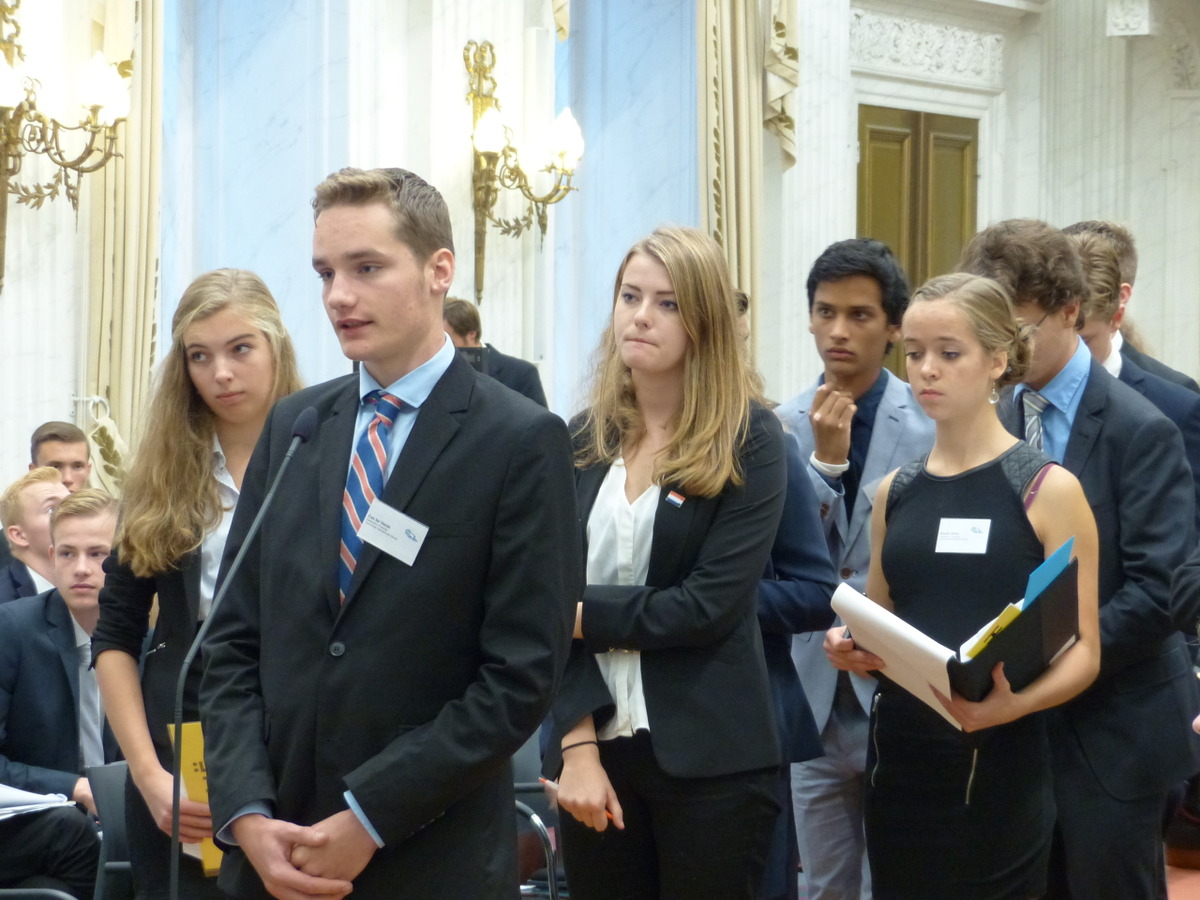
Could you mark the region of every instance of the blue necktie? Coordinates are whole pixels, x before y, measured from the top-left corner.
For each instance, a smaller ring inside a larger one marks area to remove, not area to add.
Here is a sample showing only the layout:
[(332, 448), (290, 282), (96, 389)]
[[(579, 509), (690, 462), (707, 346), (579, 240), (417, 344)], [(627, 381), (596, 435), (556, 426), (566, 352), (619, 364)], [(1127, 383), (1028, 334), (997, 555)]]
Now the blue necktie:
[(400, 399), (381, 390), (374, 390), (365, 395), (364, 402), (376, 405), (375, 416), (359, 440), (352, 458), (343, 500), (339, 570), (339, 600), (344, 604), (363, 543), (358, 536), (358, 531), (372, 503), (382, 494), (387, 464), (387, 448), (394, 421), (403, 404)]

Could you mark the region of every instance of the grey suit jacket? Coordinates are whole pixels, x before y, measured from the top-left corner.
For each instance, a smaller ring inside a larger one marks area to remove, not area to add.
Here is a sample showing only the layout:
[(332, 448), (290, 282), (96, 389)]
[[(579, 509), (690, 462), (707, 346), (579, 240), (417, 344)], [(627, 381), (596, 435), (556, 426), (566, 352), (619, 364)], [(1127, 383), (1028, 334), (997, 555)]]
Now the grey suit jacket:
[[(870, 559), (870, 521), (875, 491), (883, 477), (905, 463), (927, 452), (933, 444), (934, 425), (913, 399), (909, 385), (885, 370), (887, 382), (875, 419), (871, 441), (852, 515), (847, 518), (843, 492), (834, 488), (810, 465), (805, 465), (818, 502), (836, 578), (862, 591), (865, 587)], [(832, 707), (838, 675), (822, 652), (823, 633), (811, 632), (794, 636), (791, 654), (814, 713), (818, 729), (823, 731)], [(805, 464), (815, 448), (808, 414), (818, 385), (814, 385), (776, 410), (789, 433), (798, 441)], [(860, 702), (866, 711), (876, 685), (874, 678), (852, 678)]]
[[(1191, 718), (1200, 704), (1179, 629), (1185, 620), (1194, 621), (1197, 597), (1171, 597), (1171, 575), (1184, 561), (1192, 545), (1193, 497), (1191, 478), (1178, 429), (1149, 402), (1093, 361), (1067, 445), (1062, 465), (1079, 479), (1096, 520), (1100, 552), (1098, 573), (1102, 656), (1100, 676), (1086, 691), (1054, 711), (1074, 733), (1100, 781), (1115, 798), (1129, 800), (1158, 793), (1195, 771), (1189, 739)], [(1020, 414), (1007, 390), (997, 410), (1003, 423), (1015, 435), (1023, 434)]]

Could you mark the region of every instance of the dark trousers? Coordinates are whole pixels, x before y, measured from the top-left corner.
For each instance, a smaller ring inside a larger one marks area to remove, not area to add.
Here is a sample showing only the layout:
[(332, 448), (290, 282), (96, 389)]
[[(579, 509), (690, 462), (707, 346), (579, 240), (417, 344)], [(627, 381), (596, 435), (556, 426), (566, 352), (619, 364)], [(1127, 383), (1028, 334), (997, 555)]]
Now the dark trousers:
[(791, 765), (785, 763), (778, 774), (776, 799), (783, 808), (776, 818), (771, 835), (763, 874), (758, 891), (758, 900), (798, 900), (798, 883), (799, 853), (792, 798)]
[[(170, 855), (171, 837), (159, 829), (153, 819), (146, 804), (130, 777), (126, 783), (126, 823), (135, 891), (138, 900), (165, 900), (169, 897)], [(226, 895), (217, 888), (217, 877), (205, 877), (200, 864), (195, 858), (182, 855), (179, 869), (179, 897), (185, 900), (222, 900)]]
[(1047, 900), (1088, 900), (1109, 897), (1125, 900), (1166, 900), (1165, 864), (1162, 840), (1162, 819), (1168, 791), (1130, 801), (1114, 799), (1099, 782), (1074, 737), (1051, 718), (1050, 736), (1057, 818), (1049, 868)]
[(0, 887), (50, 888), (65, 891), (80, 900), (90, 900), (94, 890), (99, 857), (99, 841), (90, 817), (76, 806), (64, 806), (39, 812), (20, 815), (0, 822)]
[(772, 828), (780, 808), (775, 798), (779, 773), (775, 768), (708, 778), (676, 778), (664, 772), (655, 760), (648, 733), (641, 732), (634, 737), (600, 742), (600, 758), (622, 806), (625, 830), (609, 827), (602, 833), (584, 826), (564, 811), (560, 816), (564, 863), (572, 898), (584, 900), (753, 900), (761, 877)]

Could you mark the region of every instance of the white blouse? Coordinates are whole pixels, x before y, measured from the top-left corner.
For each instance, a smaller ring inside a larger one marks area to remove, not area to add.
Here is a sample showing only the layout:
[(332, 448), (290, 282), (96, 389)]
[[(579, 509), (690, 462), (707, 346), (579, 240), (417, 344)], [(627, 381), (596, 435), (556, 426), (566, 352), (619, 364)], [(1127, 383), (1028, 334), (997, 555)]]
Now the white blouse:
[(200, 583), (198, 620), (203, 621), (208, 615), (215, 592), (215, 587), (228, 535), (239, 496), (239, 492), (226, 465), (226, 458), (215, 434), (213, 440), (213, 476), (217, 483), (217, 489), (222, 508), (222, 514), (215, 527), (204, 536), (200, 552)]
[[(588, 552), (586, 578), (588, 584), (644, 585), (648, 571), (655, 516), (658, 504), (659, 486), (652, 484), (632, 503), (627, 500), (625, 491), (626, 471), (623, 459), (618, 459), (611, 466), (602, 483), (588, 519), (587, 528)], [(639, 652), (618, 650), (596, 654), (598, 665), (616, 705), (615, 715), (598, 731), (598, 738), (604, 740), (633, 735), (635, 731), (650, 729), (644, 695)]]

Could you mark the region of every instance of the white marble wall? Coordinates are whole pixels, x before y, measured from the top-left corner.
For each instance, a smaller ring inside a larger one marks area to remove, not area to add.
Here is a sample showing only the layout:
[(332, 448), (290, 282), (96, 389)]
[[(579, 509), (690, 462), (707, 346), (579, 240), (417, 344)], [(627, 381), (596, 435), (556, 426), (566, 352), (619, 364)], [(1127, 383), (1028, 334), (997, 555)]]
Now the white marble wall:
[(580, 190), (558, 209), (553, 294), (557, 320), (553, 348), (556, 365), (550, 406), (567, 416), (581, 408), (591, 370), (590, 357), (610, 316), (615, 275), (629, 247), (660, 224), (700, 225), (697, 117), (695, 12), (693, 5), (661, 0), (606, 0), (606, 3), (573, 3), (571, 41), (559, 47), (559, 96), (573, 108), (588, 144), (579, 173)]
[(349, 49), (346, 2), (339, 0), (237, 4), (211, 0), (165, 0), (164, 105), (161, 313), (164, 333), (159, 352), (166, 350), (170, 319), (181, 292), (196, 275), (217, 267), (249, 268), (262, 276), (280, 303), (299, 353), (303, 378), (312, 383), (349, 370), (321, 308), (318, 282), (311, 268), (311, 188), (331, 170), (350, 164), (347, 76)]
[(805, 284), (812, 262), (828, 244), (855, 235), (857, 138), (850, 59), (849, 0), (808, 0), (797, 4), (800, 78), (795, 107), (798, 160), (794, 167), (781, 173), (772, 139), (764, 140), (769, 162), (764, 175), (763, 251), (761, 257), (763, 295), (757, 298), (755, 336), (759, 366), (767, 382), (767, 394), (780, 402), (793, 396), (814, 379), (822, 368), (807, 327), (809, 319)]

